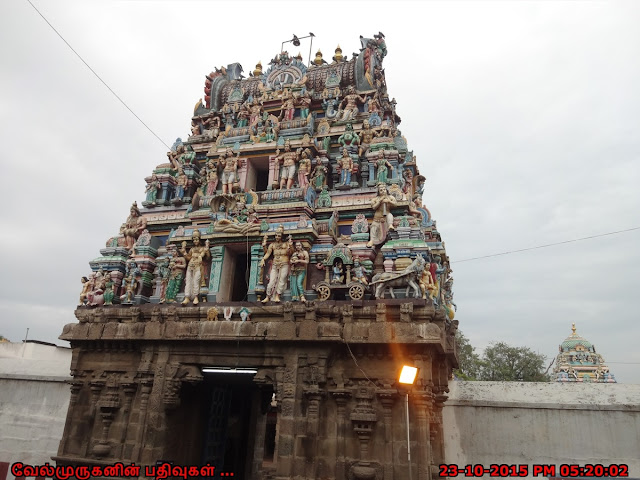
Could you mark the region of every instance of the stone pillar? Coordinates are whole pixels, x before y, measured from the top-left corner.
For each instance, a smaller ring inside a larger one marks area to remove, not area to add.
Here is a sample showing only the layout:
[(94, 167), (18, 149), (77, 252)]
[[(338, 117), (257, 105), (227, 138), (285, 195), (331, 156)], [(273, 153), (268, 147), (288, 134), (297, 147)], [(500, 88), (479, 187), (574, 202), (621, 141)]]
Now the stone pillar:
[(77, 404), (79, 393), (84, 385), (84, 382), (80, 380), (68, 380), (67, 382), (70, 386), (71, 392), (68, 410), (64, 428), (63, 438), (60, 443), (58, 451), (59, 456), (66, 454), (64, 453), (77, 454), (80, 452), (70, 451), (68, 453), (67, 449), (71, 435), (71, 426), (75, 418), (76, 420), (79, 413), (75, 411)]
[(337, 419), (336, 440), (337, 452), (335, 476), (336, 480), (345, 480), (346, 476), (345, 444), (346, 428), (346, 404), (351, 394), (346, 390), (336, 390), (331, 392), (337, 406)]
[(278, 403), (279, 414), (276, 429), (276, 446), (274, 454), (274, 458), (276, 463), (276, 478), (292, 478), (293, 474), (295, 454), (295, 439), (296, 435), (295, 422), (295, 411), (298, 400), (296, 396), (297, 372), (297, 355), (288, 355), (285, 360), (286, 362), (286, 367), (279, 369), (276, 396)]
[(383, 465), (384, 467), (384, 480), (393, 480), (393, 473), (394, 453), (392, 412), (392, 408), (397, 398), (397, 390), (388, 388), (390, 389), (379, 390), (377, 393), (379, 400), (383, 407), (385, 444), (384, 451)]
[(429, 426), (430, 414), (432, 405), (431, 394), (427, 392), (418, 393), (409, 395), (415, 406), (413, 414), (417, 421), (417, 442), (418, 448), (416, 454), (414, 462), (418, 464), (418, 480), (431, 480), (431, 467), (432, 463), (430, 430)]
[(141, 381), (140, 397), (140, 401), (138, 406), (139, 414), (137, 425), (136, 440), (131, 459), (135, 461), (141, 462), (141, 452), (142, 442), (144, 441), (147, 409), (148, 405), (149, 397), (154, 380), (148, 379)]
[(251, 246), (250, 255), (250, 274), (248, 292), (248, 301), (258, 301), (258, 295), (262, 296), (265, 291), (265, 287), (263, 284), (262, 278), (259, 278), (259, 274), (261, 270), (259, 263), (264, 253), (261, 244), (255, 244)]
[(207, 295), (207, 302), (215, 302), (217, 294), (219, 290), (222, 277), (222, 264), (224, 260), (224, 246), (214, 246), (210, 248), (211, 260), (211, 264), (209, 286), (209, 291)]

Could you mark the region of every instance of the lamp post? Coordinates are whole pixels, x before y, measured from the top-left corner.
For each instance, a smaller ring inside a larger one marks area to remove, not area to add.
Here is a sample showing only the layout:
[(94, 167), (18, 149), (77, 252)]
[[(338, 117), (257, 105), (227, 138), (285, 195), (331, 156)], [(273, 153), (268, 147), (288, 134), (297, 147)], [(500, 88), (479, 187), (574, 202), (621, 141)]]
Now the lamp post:
[(308, 60), (308, 67), (310, 64), (310, 58), (312, 49), (312, 45), (313, 39), (316, 36), (311, 32), (309, 32), (309, 35), (300, 37), (294, 34), (292, 39), (291, 40), (283, 41), (281, 45), (281, 51), (282, 53), (284, 47), (284, 43), (293, 43), (294, 46), (300, 46), (300, 40), (302, 39), (311, 38), (310, 43), (309, 55)]
[(409, 409), (409, 389), (414, 383), (418, 372), (418, 368), (406, 365), (403, 365), (398, 381), (402, 384), (407, 385), (407, 389), (405, 398), (406, 416), (407, 445), (407, 453), (409, 476), (409, 480), (412, 480), (411, 458), (410, 451), (410, 442)]

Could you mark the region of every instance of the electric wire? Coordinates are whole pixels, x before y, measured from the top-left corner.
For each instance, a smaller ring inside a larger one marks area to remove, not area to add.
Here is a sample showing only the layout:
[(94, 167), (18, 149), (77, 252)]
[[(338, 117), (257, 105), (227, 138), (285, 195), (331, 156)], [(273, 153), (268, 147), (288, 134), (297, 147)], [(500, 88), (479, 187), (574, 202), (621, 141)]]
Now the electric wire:
[(505, 255), (538, 249), (565, 244), (586, 240), (607, 236), (617, 234), (624, 233), (636, 230), (640, 230), (640, 226), (631, 228), (584, 237), (541, 245), (498, 253), (458, 260), (452, 260), (452, 263), (461, 263), (481, 259)]
[(96, 72), (68, 42), (37, 8), (30, 0), (26, 0), (68, 47), (100, 81), (130, 112), (146, 129), (150, 132), (167, 148), (171, 151), (171, 147), (164, 142), (140, 117), (136, 114)]

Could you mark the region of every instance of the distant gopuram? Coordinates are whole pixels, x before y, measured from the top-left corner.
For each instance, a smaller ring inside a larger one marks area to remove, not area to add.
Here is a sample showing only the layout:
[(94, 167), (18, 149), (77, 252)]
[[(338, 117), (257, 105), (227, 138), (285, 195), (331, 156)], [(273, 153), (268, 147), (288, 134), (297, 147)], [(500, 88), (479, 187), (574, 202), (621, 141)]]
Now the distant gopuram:
[(559, 353), (556, 358), (556, 363), (553, 372), (556, 376), (557, 382), (583, 382), (616, 383), (614, 375), (609, 372), (609, 367), (604, 363), (604, 359), (601, 354), (597, 353), (593, 344), (581, 336), (577, 334), (575, 323), (572, 323), (572, 334), (563, 341), (559, 348)]
[[(239, 63), (206, 74), (203, 99), (195, 107), (188, 140), (177, 139), (165, 160), (146, 177), (145, 198), (140, 207), (134, 202), (124, 223), (91, 263), (91, 273), (84, 278), (76, 313), (78, 323), (66, 325), (60, 338), (69, 341), (73, 350), (70, 406), (56, 461), (61, 465), (107, 466), (119, 462), (144, 468), (173, 468), (172, 476), (179, 477), (184, 466), (210, 466), (198, 476), (250, 479), (437, 479), (439, 464), (444, 463), (442, 413), (451, 374), (457, 362), (451, 268), (439, 231), (422, 198), (426, 182), (400, 130), (395, 100), (389, 97), (382, 63), (387, 51), (383, 33), (361, 39), (361, 49), (348, 60), (338, 46), (329, 64), (319, 50), (308, 66), (284, 50), (244, 78)], [(400, 385), (397, 375), (404, 364), (419, 368), (415, 384)]]

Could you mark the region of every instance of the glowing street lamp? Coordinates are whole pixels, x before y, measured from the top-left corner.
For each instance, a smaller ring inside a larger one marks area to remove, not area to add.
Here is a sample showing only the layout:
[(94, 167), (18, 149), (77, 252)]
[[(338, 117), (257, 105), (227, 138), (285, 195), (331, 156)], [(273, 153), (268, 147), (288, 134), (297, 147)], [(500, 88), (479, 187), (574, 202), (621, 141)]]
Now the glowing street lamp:
[[(413, 385), (417, 376), (418, 368), (406, 365), (403, 365), (399, 378), (399, 383), (409, 386)], [(410, 442), (409, 419), (409, 389), (407, 389), (405, 400), (406, 414), (407, 447), (407, 453), (409, 476), (409, 480), (412, 480), (412, 475), (410, 451)]]

